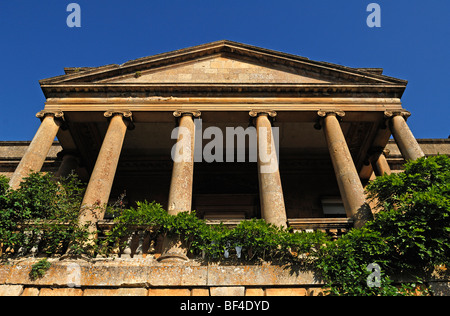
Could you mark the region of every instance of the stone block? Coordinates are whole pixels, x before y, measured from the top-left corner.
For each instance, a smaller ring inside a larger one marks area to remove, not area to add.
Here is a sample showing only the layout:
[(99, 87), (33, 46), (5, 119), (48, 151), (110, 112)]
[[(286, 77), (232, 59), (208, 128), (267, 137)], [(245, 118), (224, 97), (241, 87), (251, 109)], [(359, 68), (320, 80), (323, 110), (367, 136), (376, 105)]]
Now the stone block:
[(21, 296), (39, 296), (39, 292), (40, 292), (38, 288), (25, 288), (22, 293)]
[(55, 289), (49, 288), (42, 288), (39, 293), (39, 296), (83, 296), (83, 290), (74, 288), (53, 288)]
[(209, 290), (210, 289), (204, 288), (195, 288), (191, 290), (191, 296), (208, 296), (210, 295)]
[(210, 290), (211, 296), (244, 296), (245, 294), (245, 287), (211, 287)]
[(245, 292), (245, 296), (265, 296), (264, 289), (260, 288), (247, 288)]
[(269, 288), (265, 290), (266, 297), (267, 296), (307, 296), (307, 289), (305, 288)]
[(165, 288), (167, 289), (149, 289), (148, 292), (148, 296), (189, 296), (191, 295), (191, 291), (188, 289), (169, 289)]
[(23, 286), (21, 285), (0, 285), (0, 296), (19, 296), (22, 294), (23, 290)]
[(253, 287), (276, 285), (290, 285), (295, 286), (308, 284), (309, 285), (320, 284), (313, 271), (298, 272), (292, 273), (295, 271), (290, 267), (270, 265), (262, 265), (260, 266), (210, 266), (208, 269), (208, 285), (213, 286), (255, 286)]
[(11, 266), (9, 265), (0, 265), (0, 284), (5, 284), (5, 283), (9, 276), (11, 271)]
[(84, 296), (147, 296), (148, 291), (144, 288), (120, 288), (118, 289), (85, 289), (84, 292)]

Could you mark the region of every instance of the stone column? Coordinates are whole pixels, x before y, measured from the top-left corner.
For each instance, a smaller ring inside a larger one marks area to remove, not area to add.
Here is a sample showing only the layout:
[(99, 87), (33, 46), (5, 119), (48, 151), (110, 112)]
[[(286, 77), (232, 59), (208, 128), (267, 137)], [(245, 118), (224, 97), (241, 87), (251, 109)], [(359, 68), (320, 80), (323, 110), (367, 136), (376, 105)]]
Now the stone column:
[(407, 111), (400, 111), (398, 112), (385, 112), (385, 116), (389, 121), (389, 126), (392, 133), (401, 153), (405, 160), (415, 160), (425, 156), (421, 148), (408, 126), (406, 122), (407, 118), (412, 114)]
[(200, 112), (187, 112), (175, 111), (174, 116), (179, 118), (179, 124), (177, 133), (177, 142), (172, 153), (172, 158), (174, 162), (173, 166), (168, 205), (168, 214), (175, 215), (181, 212), (190, 212), (192, 204), (192, 191), (193, 183), (194, 161), (195, 133), (195, 127), (193, 117), (200, 117)]
[(28, 176), (32, 172), (40, 172), (43, 165), (62, 123), (64, 117), (62, 112), (53, 112), (41, 111), (35, 115), (42, 120), (41, 124), (31, 143), (9, 182), (10, 187), (13, 189), (19, 188), (23, 178)]
[(373, 168), (377, 176), (381, 176), (385, 174), (386, 174), (390, 175), (392, 172), (386, 158), (387, 153), (385, 149), (379, 156), (377, 160), (376, 161), (371, 164), (373, 164)]
[(364, 223), (373, 218), (370, 208), (365, 199), (365, 193), (360, 179), (355, 166), (339, 122), (339, 118), (345, 117), (345, 113), (341, 111), (319, 111), (318, 114), (322, 119), (322, 123), (332, 162), (335, 172), (342, 200), (348, 217), (353, 218), (355, 227), (362, 227)]
[(109, 198), (121, 151), (127, 128), (132, 128), (131, 117), (132, 119), (132, 113), (128, 111), (122, 112), (115, 112), (109, 111), (105, 113), (105, 117), (110, 118), (110, 122), (92, 173), (83, 199), (79, 217), (79, 223), (83, 226), (88, 224), (90, 232), (96, 232), (96, 223), (103, 218)]
[(258, 173), (260, 198), (262, 218), (266, 221), (277, 226), (287, 227), (287, 218), (279, 169), (278, 159), (275, 146), (275, 142), (272, 131), (272, 125), (268, 117), (275, 117), (277, 112), (271, 111), (250, 111), (250, 116), (255, 117), (257, 133), (258, 159), (257, 158), (258, 168)]
[(77, 155), (73, 152), (63, 150), (63, 151), (59, 152), (57, 156), (62, 157), (62, 160), (59, 168), (55, 175), (56, 178), (64, 178), (68, 176), (78, 168), (79, 163), (79, 159)]
[[(177, 142), (172, 150), (173, 167), (168, 204), (168, 213), (171, 215), (176, 215), (182, 212), (191, 212), (194, 165), (195, 131), (194, 117), (198, 117), (202, 114), (198, 111), (175, 111), (174, 116), (179, 119), (179, 124), (178, 129), (174, 131), (177, 133)], [(187, 255), (187, 250), (181, 239), (176, 236), (165, 236), (162, 249), (162, 255), (157, 259), (160, 261), (171, 261), (188, 260)]]

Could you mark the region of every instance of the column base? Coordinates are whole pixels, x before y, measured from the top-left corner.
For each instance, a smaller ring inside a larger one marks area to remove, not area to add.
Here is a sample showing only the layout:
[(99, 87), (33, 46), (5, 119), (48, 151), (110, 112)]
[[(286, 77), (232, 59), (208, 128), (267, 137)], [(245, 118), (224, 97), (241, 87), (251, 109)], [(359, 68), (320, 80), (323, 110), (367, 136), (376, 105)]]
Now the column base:
[(166, 235), (163, 240), (162, 255), (156, 261), (163, 262), (176, 262), (189, 261), (189, 258), (187, 257), (188, 249), (186, 242), (182, 241), (180, 236), (174, 235), (176, 236), (168, 236)]
[(157, 260), (159, 262), (164, 262), (164, 263), (168, 262), (168, 263), (172, 262), (176, 262), (176, 263), (189, 261), (189, 259), (185, 254), (179, 253), (172, 253), (168, 252), (161, 255)]

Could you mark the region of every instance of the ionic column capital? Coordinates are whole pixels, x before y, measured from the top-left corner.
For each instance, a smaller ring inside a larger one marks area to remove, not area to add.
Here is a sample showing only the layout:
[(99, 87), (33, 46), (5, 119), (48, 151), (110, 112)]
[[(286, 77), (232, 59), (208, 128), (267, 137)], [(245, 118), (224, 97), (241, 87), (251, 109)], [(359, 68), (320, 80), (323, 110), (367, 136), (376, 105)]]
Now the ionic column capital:
[(277, 116), (277, 112), (273, 110), (251, 110), (249, 113), (250, 116), (254, 118), (259, 116), (262, 115), (267, 115), (268, 117), (275, 118)]
[(109, 118), (110, 118), (116, 115), (122, 115), (123, 117), (131, 120), (132, 118), (132, 112), (127, 110), (123, 111), (111, 110), (109, 110), (104, 113), (104, 117)]
[(402, 110), (400, 111), (385, 111), (384, 114), (385, 119), (390, 119), (396, 116), (402, 116), (405, 120), (406, 121), (411, 115), (410, 111)]
[(249, 126), (256, 126), (256, 122), (257, 118), (263, 116), (267, 117), (272, 127), (277, 115), (277, 112), (272, 110), (251, 110), (249, 113), (250, 119)]
[(322, 118), (327, 117), (325, 116), (331, 115), (336, 116), (339, 120), (339, 118), (343, 118), (345, 116), (345, 112), (340, 110), (319, 110), (317, 113), (318, 116)]
[(126, 110), (122, 111), (118, 110), (109, 110), (105, 112), (104, 113), (104, 117), (108, 119), (110, 119), (115, 116), (118, 115), (122, 116), (122, 117), (125, 123), (126, 122), (128, 130), (133, 130), (135, 127), (133, 120), (133, 115), (131, 111)]
[(315, 124), (314, 127), (316, 130), (320, 130), (322, 127), (322, 120), (328, 116), (334, 116), (339, 120), (337, 121), (341, 121), (344, 116), (345, 116), (345, 112), (340, 110), (320, 110), (317, 112), (318, 118), (318, 119)]
[(187, 115), (192, 117), (199, 118), (201, 115), (201, 111), (197, 110), (177, 110), (173, 112), (173, 115), (175, 118), (179, 118), (183, 116), (187, 116)]
[(64, 121), (64, 113), (61, 111), (53, 111), (43, 110), (39, 112), (36, 115), (37, 118), (41, 119), (41, 122), (45, 117), (50, 116), (54, 117), (55, 119), (59, 119), (63, 121)]

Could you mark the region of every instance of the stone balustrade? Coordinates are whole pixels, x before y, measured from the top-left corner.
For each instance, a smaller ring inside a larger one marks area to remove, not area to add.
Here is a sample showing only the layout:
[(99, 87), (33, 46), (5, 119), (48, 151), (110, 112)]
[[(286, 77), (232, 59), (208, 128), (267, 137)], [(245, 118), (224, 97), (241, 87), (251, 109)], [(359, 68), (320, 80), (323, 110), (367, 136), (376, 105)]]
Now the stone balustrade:
[[(99, 245), (98, 253), (98, 257), (106, 256), (110, 257), (129, 258), (143, 258), (152, 257), (156, 259), (161, 255), (163, 248), (164, 240), (163, 236), (154, 231), (151, 227), (145, 226), (129, 226), (130, 233), (125, 237), (116, 245), (112, 245), (106, 242), (108, 233), (112, 231), (115, 225), (114, 220), (101, 220), (97, 223), (99, 231), (97, 244)], [(327, 234), (333, 239), (337, 239), (349, 231), (353, 225), (353, 220), (346, 218), (312, 218), (310, 219), (288, 219), (288, 226), (295, 232), (305, 232), (310, 233), (316, 231), (321, 231)], [(47, 257), (48, 255), (43, 250), (45, 246), (42, 239), (42, 233), (39, 232), (39, 228), (43, 223), (28, 222), (18, 226), (30, 240), (27, 248), (12, 249), (5, 247), (0, 247), (0, 255), (8, 253), (14, 258), (32, 257)], [(229, 220), (222, 222), (215, 220), (206, 221), (208, 225), (216, 225), (221, 223), (227, 227), (232, 228), (239, 224), (240, 220)], [(240, 250), (229, 248), (224, 255), (224, 259), (241, 259)], [(60, 257), (65, 254), (69, 245), (61, 245), (58, 251), (51, 255), (55, 257)], [(68, 225), (54, 221), (45, 221), (46, 224)], [(33, 227), (33, 230), (27, 230), (27, 227)]]

